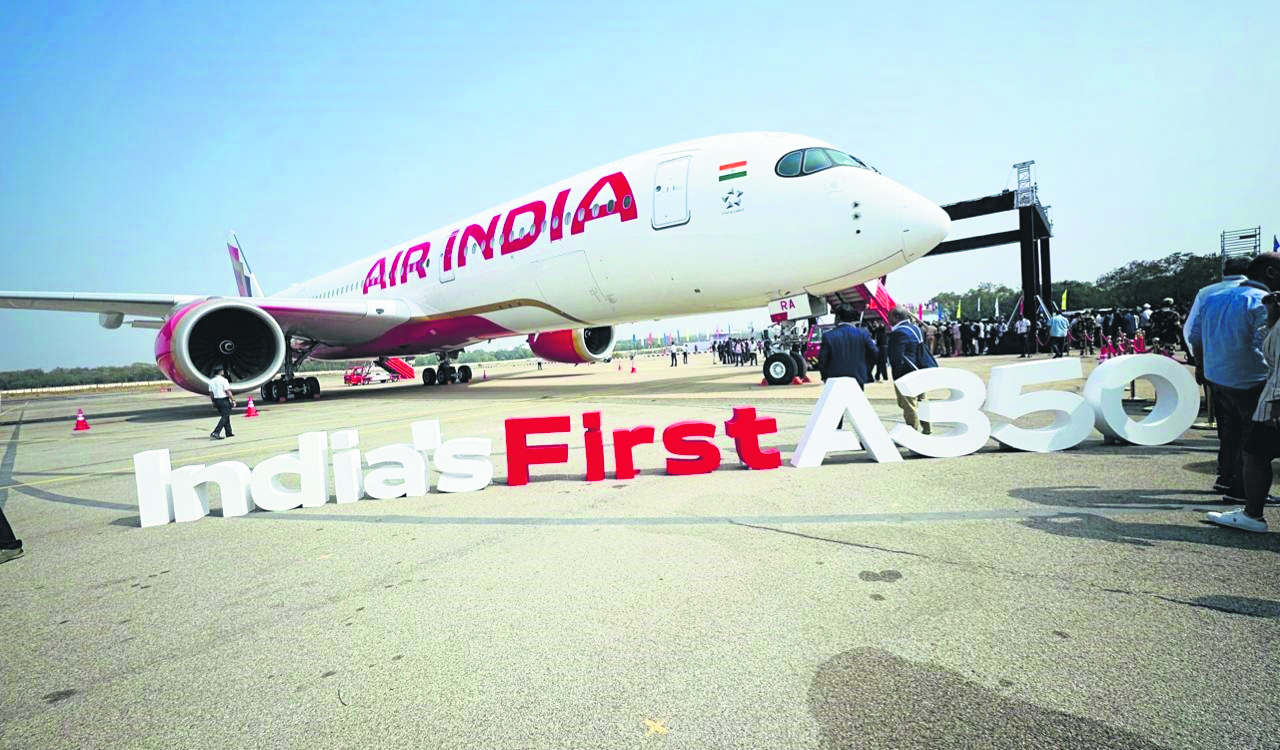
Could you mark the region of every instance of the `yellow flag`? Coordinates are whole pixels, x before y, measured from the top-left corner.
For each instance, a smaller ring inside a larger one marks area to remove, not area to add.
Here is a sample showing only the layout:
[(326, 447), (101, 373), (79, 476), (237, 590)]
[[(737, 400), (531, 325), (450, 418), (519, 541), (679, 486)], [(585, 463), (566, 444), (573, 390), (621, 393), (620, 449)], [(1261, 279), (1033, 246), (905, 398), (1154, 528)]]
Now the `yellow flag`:
[(1064, 311), (1067, 309), (1067, 289), (1064, 289), (1061, 300), (1061, 305), (1060, 309)]

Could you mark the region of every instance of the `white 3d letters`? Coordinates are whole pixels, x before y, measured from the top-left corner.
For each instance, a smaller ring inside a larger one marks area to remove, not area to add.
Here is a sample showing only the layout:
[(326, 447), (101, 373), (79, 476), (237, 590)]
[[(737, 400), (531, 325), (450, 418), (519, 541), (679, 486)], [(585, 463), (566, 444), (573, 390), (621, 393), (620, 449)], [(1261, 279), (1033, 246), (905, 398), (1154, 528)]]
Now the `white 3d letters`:
[[(1084, 399), (1093, 408), (1096, 428), (1105, 435), (1140, 445), (1160, 445), (1174, 440), (1193, 424), (1199, 411), (1200, 393), (1194, 379), (1183, 366), (1165, 357), (1154, 355), (1124, 355), (1110, 359), (1092, 372), (1084, 388)], [(1144, 377), (1156, 388), (1156, 405), (1141, 422), (1132, 421), (1124, 410), (1122, 400), (1124, 388), (1132, 381)]]
[(352, 429), (333, 433), (330, 440), (334, 478), (334, 493), (338, 504), (354, 503), (360, 499), (362, 493), (361, 486), (361, 458), (359, 450), (359, 435), (357, 430)]
[[(300, 434), (298, 440), (299, 452), (280, 455), (262, 461), (252, 470), (251, 483), (253, 502), (260, 508), (271, 511), (289, 510), (300, 506), (317, 507), (326, 504), (328, 496), (327, 467), (327, 434), (322, 432)], [(300, 489), (296, 490), (289, 489), (279, 481), (282, 474), (296, 474), (299, 478)]]
[[(900, 454), (879, 420), (856, 380), (845, 377), (835, 377), (826, 381), (822, 394), (806, 425), (805, 430), (791, 459), (791, 465), (798, 468), (819, 467), (828, 453), (861, 450), (864, 442), (868, 451), (877, 462), (903, 461)], [(837, 429), (837, 425), (843, 415), (852, 421), (853, 433)]]
[(221, 498), (223, 517), (244, 516), (254, 508), (250, 495), (251, 471), (245, 464), (238, 462), (221, 462), (210, 466), (196, 465), (174, 470), (171, 475), (171, 488), (176, 522), (195, 521), (209, 513), (207, 485), (212, 482), (218, 485)]
[(368, 451), (366, 457), (371, 469), (365, 477), (364, 484), (365, 493), (372, 499), (392, 499), (400, 497), (425, 495), (428, 489), (427, 464), (424, 455), (408, 444), (395, 444)]
[(140, 524), (142, 528), (167, 524), (173, 520), (173, 506), (170, 485), (171, 468), (169, 451), (164, 449), (141, 452), (134, 455), (135, 481), (138, 498)]
[(492, 452), (492, 441), (487, 438), (456, 438), (443, 443), (434, 454), (434, 465), (438, 474), (437, 487), (441, 492), (469, 492), (482, 489), (492, 482), (493, 466), (489, 458)]
[[(922, 421), (930, 423), (932, 435), (925, 435), (905, 424), (895, 425), (888, 435), (897, 443), (922, 455), (941, 458), (967, 455), (976, 451), (985, 444), (991, 432), (990, 420), (981, 410), (986, 390), (980, 378), (971, 372), (952, 368), (930, 368), (913, 372), (895, 381), (895, 385), (907, 396), (916, 396), (927, 391), (950, 390), (947, 399), (931, 399), (919, 403), (919, 416)], [(951, 425), (951, 430), (939, 432), (939, 425)]]
[[(1076, 380), (1082, 377), (1081, 361), (1075, 358), (1060, 358), (994, 367), (991, 371), (985, 410), (991, 414), (1003, 417), (1011, 421), (991, 428), (991, 436), (1005, 445), (1028, 452), (1053, 452), (1075, 446), (1088, 436), (1093, 426), (1093, 414), (1083, 398), (1073, 393), (1049, 390), (1023, 392), (1024, 387), (1047, 382)], [(1055, 418), (1049, 426), (1038, 428), (1025, 428), (1011, 424), (1014, 420), (1036, 412), (1052, 412)]]

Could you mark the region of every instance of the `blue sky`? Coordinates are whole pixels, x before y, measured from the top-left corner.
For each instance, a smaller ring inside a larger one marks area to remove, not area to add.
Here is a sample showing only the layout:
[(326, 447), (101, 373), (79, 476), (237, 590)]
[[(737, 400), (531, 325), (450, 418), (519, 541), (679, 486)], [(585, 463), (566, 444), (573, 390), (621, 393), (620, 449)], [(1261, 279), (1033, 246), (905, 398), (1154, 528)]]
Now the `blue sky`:
[[(223, 246), (226, 230), (235, 228), (267, 292), (321, 269), (382, 249), (491, 205), (616, 158), (691, 138), (738, 131), (783, 130), (831, 141), (941, 204), (997, 192), (1010, 183), (1010, 164), (1034, 158), (1043, 201), (1053, 207), (1055, 278), (1089, 279), (1126, 262), (1182, 251), (1215, 252), (1221, 230), (1262, 224), (1267, 244), (1280, 227), (1280, 59), (1274, 34), (1280, 14), (1273, 3), (1068, 3), (1026, 4), (754, 3), (729, 3), (161, 3), (157, 2), (20, 4), (5, 10), (0, 83), (0, 225), (6, 245), (2, 289), (230, 294), (235, 288)], [(99, 329), (94, 315), (0, 311), (0, 370), (149, 361), (153, 332)], [(1017, 248), (1005, 247), (919, 262), (889, 278), (891, 292), (913, 301), (987, 281), (1019, 286)], [(760, 312), (637, 326), (638, 332), (698, 328), (765, 317)], [(957, 224), (953, 237), (990, 228)]]

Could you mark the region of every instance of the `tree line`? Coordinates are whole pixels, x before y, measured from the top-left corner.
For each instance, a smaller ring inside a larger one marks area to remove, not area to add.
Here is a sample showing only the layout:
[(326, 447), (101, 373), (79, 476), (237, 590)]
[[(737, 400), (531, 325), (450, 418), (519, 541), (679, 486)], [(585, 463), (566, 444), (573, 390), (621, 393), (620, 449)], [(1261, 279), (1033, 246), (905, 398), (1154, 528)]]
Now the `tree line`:
[[(1125, 307), (1130, 308), (1150, 304), (1155, 308), (1166, 297), (1172, 297), (1176, 305), (1185, 309), (1189, 307), (1199, 289), (1221, 278), (1222, 260), (1220, 255), (1178, 252), (1157, 260), (1135, 261), (1101, 275), (1096, 281), (1053, 281), (1053, 299), (1042, 300), (1049, 309), (1059, 307), (1065, 290), (1067, 310)], [(998, 300), (1000, 317), (1008, 317), (1016, 308), (1021, 292), (1003, 284), (983, 283), (963, 293), (940, 293), (930, 300), (950, 317), (955, 317), (958, 307), (963, 318), (994, 317)], [(1035, 310), (1038, 306), (1033, 303), (1028, 309)]]

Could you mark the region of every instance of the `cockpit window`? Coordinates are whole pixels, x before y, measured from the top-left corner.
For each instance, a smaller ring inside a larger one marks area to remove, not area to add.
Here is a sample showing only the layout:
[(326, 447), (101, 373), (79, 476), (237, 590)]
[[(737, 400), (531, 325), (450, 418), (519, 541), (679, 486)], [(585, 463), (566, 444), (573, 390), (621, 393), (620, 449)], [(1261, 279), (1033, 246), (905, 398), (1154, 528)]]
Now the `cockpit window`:
[(794, 151), (784, 156), (777, 164), (776, 172), (781, 176), (786, 177), (794, 177), (800, 175), (801, 161), (804, 151)]
[(811, 174), (838, 166), (846, 166), (869, 169), (862, 161), (846, 153), (831, 149), (815, 147), (791, 152), (783, 156), (778, 162), (775, 170), (778, 175), (784, 177), (792, 177)]
[(816, 148), (806, 150), (804, 157), (803, 170), (803, 174), (811, 174), (834, 166), (832, 160), (828, 155), (826, 149)]

